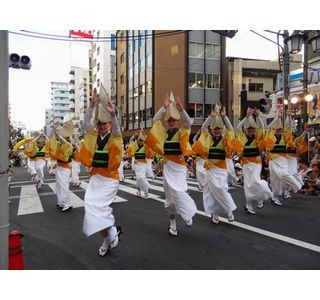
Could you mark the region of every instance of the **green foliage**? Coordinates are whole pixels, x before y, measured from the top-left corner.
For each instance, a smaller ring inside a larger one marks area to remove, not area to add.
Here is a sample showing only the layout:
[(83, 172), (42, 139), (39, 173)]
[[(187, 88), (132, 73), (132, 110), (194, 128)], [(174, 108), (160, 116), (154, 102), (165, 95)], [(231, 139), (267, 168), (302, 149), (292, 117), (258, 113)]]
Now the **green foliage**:
[(21, 131), (21, 128), (15, 129), (10, 123), (9, 125), (9, 149), (12, 149), (15, 144), (19, 141), (25, 137)]

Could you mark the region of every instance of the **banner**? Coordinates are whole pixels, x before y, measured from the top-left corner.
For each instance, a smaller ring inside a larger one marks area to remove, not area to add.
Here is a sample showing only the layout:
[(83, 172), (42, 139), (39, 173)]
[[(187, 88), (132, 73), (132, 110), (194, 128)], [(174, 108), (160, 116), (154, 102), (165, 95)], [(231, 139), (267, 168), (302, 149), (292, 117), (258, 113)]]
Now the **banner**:
[(75, 37), (86, 38), (93, 39), (94, 31), (95, 30), (69, 30), (69, 37)]

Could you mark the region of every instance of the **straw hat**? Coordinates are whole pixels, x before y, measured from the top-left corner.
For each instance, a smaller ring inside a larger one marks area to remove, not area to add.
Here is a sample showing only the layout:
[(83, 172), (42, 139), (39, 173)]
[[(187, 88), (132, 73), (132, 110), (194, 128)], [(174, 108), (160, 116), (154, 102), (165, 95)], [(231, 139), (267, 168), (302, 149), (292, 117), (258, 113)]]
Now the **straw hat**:
[(248, 116), (250, 117), (246, 118), (244, 125), (244, 128), (247, 129), (251, 127), (252, 128), (256, 128), (254, 129), (258, 128), (258, 127), (253, 117), (254, 116)]
[(210, 128), (212, 129), (219, 128), (223, 129), (224, 127), (224, 123), (220, 115), (217, 114), (217, 115), (213, 117), (211, 122), (210, 124)]
[(37, 139), (37, 143), (44, 143), (46, 140), (45, 136), (41, 136)]
[(176, 120), (180, 120), (180, 113), (176, 106), (175, 100), (171, 90), (170, 95), (169, 99), (170, 103), (170, 104), (166, 111), (165, 117), (165, 121), (167, 121), (171, 118)]
[(95, 116), (95, 122), (98, 123), (96, 122), (106, 123), (111, 122), (111, 116), (109, 112), (105, 109), (106, 104), (109, 100), (109, 95), (102, 84), (101, 84), (100, 88), (99, 97), (99, 101), (96, 107)]
[(74, 130), (74, 126), (72, 120), (67, 121), (64, 125), (62, 129), (57, 132), (60, 136), (65, 137), (70, 137), (72, 134)]

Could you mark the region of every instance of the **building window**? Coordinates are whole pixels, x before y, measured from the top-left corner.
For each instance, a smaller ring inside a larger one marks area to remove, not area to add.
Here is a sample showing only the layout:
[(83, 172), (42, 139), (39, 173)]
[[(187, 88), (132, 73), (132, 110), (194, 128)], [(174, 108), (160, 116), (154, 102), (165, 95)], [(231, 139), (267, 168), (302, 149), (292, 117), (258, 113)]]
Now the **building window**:
[(188, 103), (187, 106), (187, 112), (190, 118), (194, 118), (195, 116), (195, 108), (196, 104), (194, 103)]
[(123, 52), (120, 56), (120, 62), (123, 63), (124, 63), (124, 54)]
[(196, 108), (195, 113), (196, 111), (195, 118), (203, 118), (203, 104), (196, 104)]
[(147, 63), (146, 67), (148, 68), (152, 66), (152, 54), (149, 54), (147, 57)]
[(206, 77), (205, 83), (205, 87), (208, 88), (219, 88), (220, 86), (220, 82), (219, 75), (217, 74), (206, 74), (205, 79)]
[(120, 78), (120, 83), (123, 84), (124, 84), (124, 75), (121, 75)]
[(190, 42), (189, 45), (189, 56), (191, 57), (200, 58), (204, 58), (204, 44), (202, 43)]
[(205, 53), (206, 51), (206, 59), (212, 59), (219, 60), (220, 58), (220, 45), (208, 44), (206, 44)]
[(206, 117), (210, 115), (210, 114), (213, 109), (212, 104), (205, 104), (205, 109), (204, 116)]
[(147, 93), (152, 93), (152, 81), (151, 80), (147, 82)]
[(202, 73), (189, 73), (189, 87), (192, 88), (203, 88), (204, 80), (203, 76), (204, 77)]
[(249, 92), (262, 92), (264, 91), (263, 87), (263, 83), (249, 83)]

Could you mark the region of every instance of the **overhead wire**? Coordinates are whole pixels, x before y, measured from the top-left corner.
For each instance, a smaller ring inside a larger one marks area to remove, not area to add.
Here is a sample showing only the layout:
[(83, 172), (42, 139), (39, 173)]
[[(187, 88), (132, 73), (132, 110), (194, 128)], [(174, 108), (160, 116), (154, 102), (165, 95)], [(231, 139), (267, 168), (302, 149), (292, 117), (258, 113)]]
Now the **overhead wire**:
[[(34, 38), (62, 41), (66, 41), (91, 42), (107, 42), (113, 40), (122, 39), (122, 37), (115, 36), (113, 37), (109, 36), (105, 37), (81, 38), (61, 35), (49, 34), (42, 33), (30, 31), (22, 30), (20, 32), (10, 31), (8, 32), (11, 34), (19, 35)], [(181, 34), (188, 32), (190, 30), (175, 30), (171, 31), (167, 31), (155, 33), (151, 33), (151, 34), (144, 33), (136, 35), (130, 35), (125, 39), (134, 40), (140, 38), (147, 38), (152, 37), (157, 38), (164, 37)]]

